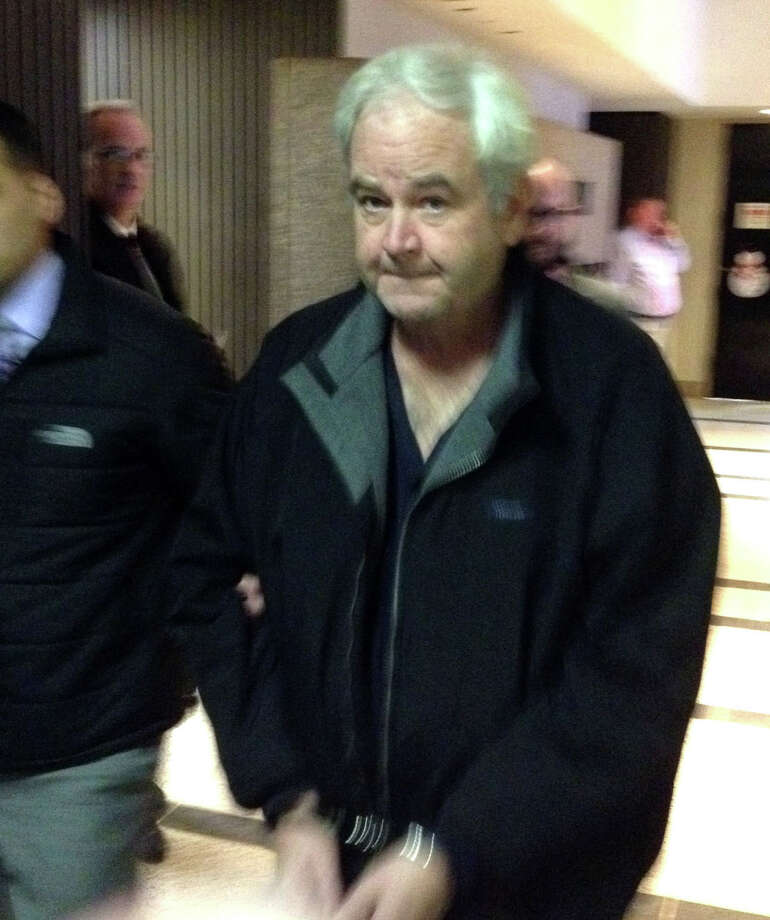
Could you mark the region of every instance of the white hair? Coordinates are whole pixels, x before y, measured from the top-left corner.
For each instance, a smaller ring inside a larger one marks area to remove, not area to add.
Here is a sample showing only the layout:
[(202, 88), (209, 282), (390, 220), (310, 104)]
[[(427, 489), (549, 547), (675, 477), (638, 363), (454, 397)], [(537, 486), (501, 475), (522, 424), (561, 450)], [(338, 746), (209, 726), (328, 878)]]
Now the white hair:
[(109, 112), (117, 112), (131, 114), (145, 122), (141, 112), (134, 100), (119, 98), (92, 101), (83, 110), (83, 138), (87, 149), (93, 143), (92, 132), (93, 122), (99, 115)]
[(407, 91), (430, 109), (460, 113), (468, 121), (476, 151), (479, 168), (492, 208), (501, 212), (529, 163), (532, 128), (520, 90), (513, 78), (481, 53), (459, 45), (417, 45), (396, 48), (367, 62), (349, 78), (339, 94), (334, 119), (334, 129), (346, 159), (350, 157), (351, 140), (357, 121), (365, 107)]

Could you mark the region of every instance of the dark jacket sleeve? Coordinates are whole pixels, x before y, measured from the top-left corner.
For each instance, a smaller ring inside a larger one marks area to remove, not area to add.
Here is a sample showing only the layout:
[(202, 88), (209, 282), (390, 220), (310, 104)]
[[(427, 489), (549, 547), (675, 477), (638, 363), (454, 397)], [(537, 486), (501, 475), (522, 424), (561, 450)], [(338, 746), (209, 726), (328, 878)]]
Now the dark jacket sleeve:
[(207, 332), (191, 319), (183, 317), (184, 335), (171, 354), (164, 356), (165, 360), (173, 362), (173, 373), (166, 391), (167, 409), (159, 425), (158, 438), (159, 463), (165, 472), (169, 485), (182, 506), (186, 506), (193, 496), (201, 474), (209, 445), (224, 413), (233, 384), (232, 376), (221, 351)]
[(306, 787), (303, 770), (285, 728), (280, 677), (274, 647), (270, 641), (268, 616), (252, 618), (245, 615), (234, 587), (244, 572), (260, 573), (252, 538), (254, 507), (260, 493), (259, 478), (263, 467), (256, 415), (260, 373), (260, 361), (239, 386), (210, 452), (198, 492), (184, 517), (172, 555), (169, 589), (174, 629), (184, 649), (197, 680), (201, 698), (213, 724), (220, 757), (236, 800), (245, 807), (258, 807), (268, 799), (289, 789)]
[(163, 234), (152, 228), (151, 254), (155, 264), (154, 270), (158, 275), (157, 279), (163, 293), (163, 299), (170, 306), (181, 313), (186, 312), (185, 281), (181, 263), (175, 249), (168, 238)]
[[(720, 500), (711, 468), (673, 383), (652, 348), (636, 349), (633, 356), (625, 355), (607, 390), (595, 440), (595, 489), (585, 527), (582, 583), (576, 592), (574, 629), (566, 642), (558, 676), (533, 696), (529, 705), (515, 716), (499, 738), (482, 749), (445, 798), (435, 830), (451, 849), (473, 853), (478, 868), (515, 889), (549, 866), (554, 880), (585, 853), (595, 854), (597, 867), (623, 863), (624, 856), (614, 851), (630, 846), (626, 862), (630, 893), (649, 865), (661, 840), (682, 742), (697, 692), (705, 644), (718, 547)], [(633, 837), (652, 839), (652, 851), (641, 853)]]

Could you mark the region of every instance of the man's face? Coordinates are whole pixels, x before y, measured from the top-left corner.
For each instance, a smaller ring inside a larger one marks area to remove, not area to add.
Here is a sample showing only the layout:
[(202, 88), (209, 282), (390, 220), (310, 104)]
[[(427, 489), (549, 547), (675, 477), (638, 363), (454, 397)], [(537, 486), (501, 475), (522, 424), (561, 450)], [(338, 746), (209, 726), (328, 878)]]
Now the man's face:
[(524, 238), (527, 257), (536, 267), (546, 271), (556, 265), (564, 258), (575, 234), (575, 218), (571, 192), (566, 182), (557, 177), (545, 176), (532, 181), (531, 188), (532, 198)]
[(87, 166), (87, 194), (102, 211), (120, 220), (133, 220), (145, 196), (151, 176), (152, 139), (148, 128), (137, 115), (129, 111), (108, 110), (95, 115), (91, 123), (91, 141)]
[(643, 199), (636, 205), (633, 222), (637, 228), (652, 236), (664, 234), (666, 221), (666, 204), (660, 199)]
[(0, 294), (20, 276), (47, 244), (49, 229), (43, 210), (42, 188), (49, 180), (34, 171), (19, 168), (10, 162), (5, 145), (0, 140)]
[(492, 214), (477, 163), (467, 122), (427, 108), (409, 94), (363, 109), (352, 136), (350, 167), (351, 187), (355, 210), (356, 259), (362, 278), (395, 319), (410, 323), (466, 316), (494, 297), (498, 289), (507, 248), (519, 239), (519, 218), (515, 202), (501, 215)]

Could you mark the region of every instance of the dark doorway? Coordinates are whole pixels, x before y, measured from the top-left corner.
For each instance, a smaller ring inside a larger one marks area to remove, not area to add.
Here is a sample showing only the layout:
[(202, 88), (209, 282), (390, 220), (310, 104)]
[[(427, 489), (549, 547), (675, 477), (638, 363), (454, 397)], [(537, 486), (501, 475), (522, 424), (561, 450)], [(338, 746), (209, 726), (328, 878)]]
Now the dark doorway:
[(730, 398), (770, 400), (770, 124), (742, 124), (731, 126), (730, 165), (724, 220), (724, 241), (719, 296), (719, 319), (713, 395)]

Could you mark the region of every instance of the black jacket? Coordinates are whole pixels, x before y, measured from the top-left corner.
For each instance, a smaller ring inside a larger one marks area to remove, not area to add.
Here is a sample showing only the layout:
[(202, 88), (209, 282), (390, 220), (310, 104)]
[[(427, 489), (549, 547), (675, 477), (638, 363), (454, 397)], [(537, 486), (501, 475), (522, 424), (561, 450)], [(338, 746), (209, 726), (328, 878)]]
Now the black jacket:
[[(385, 736), (375, 737), (372, 727), (370, 647), (382, 546), (389, 445), (381, 359), (388, 326), (380, 304), (358, 289), (291, 316), (268, 336), (256, 366), (242, 383), (177, 541), (175, 575), (188, 641), (195, 648), (202, 690), (234, 793), (243, 804), (257, 806), (288, 789), (317, 788), (328, 804), (388, 816), (396, 833), (412, 820), (435, 831), (453, 853), (466, 854), (476, 869), (475, 906), (463, 916), (619, 918), (660, 845), (682, 740), (697, 690), (709, 614), (719, 529), (719, 498), (708, 461), (655, 346), (633, 326), (528, 270), (513, 256), (509, 272), (510, 317), (487, 381), (441, 447), (403, 530), (396, 581), (397, 613), (386, 648)], [(243, 568), (261, 574), (268, 610), (260, 620), (245, 622), (227, 591)]]
[[(91, 264), (95, 270), (142, 290), (142, 281), (129, 253), (127, 240), (112, 231), (96, 208), (92, 204), (89, 208), (89, 248)], [(137, 228), (137, 241), (144, 257), (157, 282), (165, 302), (175, 310), (184, 311), (185, 303), (181, 268), (170, 241), (158, 230), (140, 221)]]
[(181, 706), (174, 690), (178, 677), (168, 665), (168, 640), (158, 602), (158, 582), (173, 531), (196, 484), (204, 450), (223, 405), (230, 378), (209, 341), (195, 324), (135, 289), (93, 272), (72, 251), (65, 253), (66, 271), (60, 300), (49, 333), (0, 389), (0, 772), (49, 769), (81, 762), (153, 741), (180, 716)]

